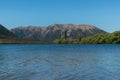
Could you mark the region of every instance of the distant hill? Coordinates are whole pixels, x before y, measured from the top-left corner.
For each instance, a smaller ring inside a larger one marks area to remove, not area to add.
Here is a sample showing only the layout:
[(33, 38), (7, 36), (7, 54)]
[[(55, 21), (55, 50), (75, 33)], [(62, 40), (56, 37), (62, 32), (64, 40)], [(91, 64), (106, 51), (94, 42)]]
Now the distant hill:
[(8, 37), (17, 37), (15, 35), (2, 25), (0, 23), (0, 38), (2, 38), (5, 37), (3, 38)]
[(60, 35), (63, 36), (65, 35), (63, 34), (66, 30), (67, 34), (67, 37), (70, 38), (77, 38), (79, 37), (78, 32), (82, 38), (86, 37), (91, 36), (102, 33), (106, 33), (105, 31), (98, 28), (94, 26), (88, 25), (82, 25), (66, 24), (52, 24), (54, 25), (50, 25), (46, 27), (36, 26), (20, 27), (12, 29), (11, 28), (11, 32), (12, 32), (17, 36), (20, 38), (27, 38), (37, 40), (53, 40), (58, 39), (58, 38)]
[(6, 43), (4, 44), (9, 44), (7, 43), (12, 44), (17, 44), (15, 43), (20, 44), (24, 44), (22, 43), (27, 44), (31, 44), (36, 43), (34, 44), (38, 43), (42, 44), (42, 43), (46, 44), (44, 43), (52, 43), (48, 41), (37, 40), (25, 39), (19, 38), (15, 35), (2, 25), (0, 25), (0, 45), (2, 42), (2, 44)]
[(120, 31), (117, 31), (113, 33), (99, 34), (94, 36), (83, 38), (80, 42), (80, 43), (85, 44), (120, 44)]

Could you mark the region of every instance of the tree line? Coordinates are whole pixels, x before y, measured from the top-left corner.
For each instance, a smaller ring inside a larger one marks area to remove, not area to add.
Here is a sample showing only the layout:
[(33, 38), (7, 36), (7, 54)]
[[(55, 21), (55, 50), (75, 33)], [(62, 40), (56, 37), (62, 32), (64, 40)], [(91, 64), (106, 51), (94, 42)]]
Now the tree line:
[(63, 38), (59, 37), (58, 39), (54, 41), (54, 43), (61, 44), (120, 44), (120, 31), (117, 31), (113, 33), (109, 33), (99, 34), (93, 36), (82, 38), (81, 37), (79, 32), (77, 35), (80, 36), (76, 39), (71, 38), (67, 38), (67, 34), (66, 36), (67, 32), (65, 30), (64, 37)]

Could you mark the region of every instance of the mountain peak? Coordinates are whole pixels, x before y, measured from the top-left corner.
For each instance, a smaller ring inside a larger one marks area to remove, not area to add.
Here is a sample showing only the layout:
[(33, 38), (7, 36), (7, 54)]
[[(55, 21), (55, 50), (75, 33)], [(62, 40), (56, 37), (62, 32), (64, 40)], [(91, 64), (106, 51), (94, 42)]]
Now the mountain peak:
[(48, 27), (30, 26), (32, 27), (23, 27), (22, 29), (18, 28), (20, 27), (10, 30), (19, 37), (22, 38), (28, 38), (38, 40), (54, 40), (58, 38), (62, 32), (67, 31), (67, 33), (69, 36), (67, 37), (72, 38), (78, 38), (78, 32), (80, 33), (81, 37), (93, 36), (94, 35), (102, 33), (106, 33), (106, 32), (94, 26), (90, 25), (81, 24), (77, 25), (73, 24), (51, 24), (53, 25), (49, 25)]

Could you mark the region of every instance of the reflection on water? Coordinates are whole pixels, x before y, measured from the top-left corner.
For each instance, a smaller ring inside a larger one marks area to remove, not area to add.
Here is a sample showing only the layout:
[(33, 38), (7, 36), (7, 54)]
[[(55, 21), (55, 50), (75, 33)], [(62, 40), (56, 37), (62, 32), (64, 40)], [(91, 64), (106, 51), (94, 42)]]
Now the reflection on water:
[(120, 75), (119, 77), (120, 71), (120, 63), (119, 65), (120, 59), (120, 48), (119, 50), (120, 45), (0, 45), (0, 80), (120, 80)]

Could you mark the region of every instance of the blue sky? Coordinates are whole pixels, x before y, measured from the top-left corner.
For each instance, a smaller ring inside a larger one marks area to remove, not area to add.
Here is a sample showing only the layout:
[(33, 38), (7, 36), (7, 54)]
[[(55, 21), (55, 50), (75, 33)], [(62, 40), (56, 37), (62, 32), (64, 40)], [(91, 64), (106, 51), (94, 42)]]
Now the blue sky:
[(2, 24), (8, 28), (10, 29), (11, 28), (21, 26), (27, 26), (31, 25), (40, 26), (46, 26), (52, 24), (57, 24), (55, 23), (62, 24), (69, 24), (67, 23), (74, 24), (87, 24), (94, 25), (106, 31), (111, 32), (118, 30), (120, 30), (120, 0), (0, 0), (0, 24)]

